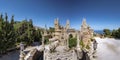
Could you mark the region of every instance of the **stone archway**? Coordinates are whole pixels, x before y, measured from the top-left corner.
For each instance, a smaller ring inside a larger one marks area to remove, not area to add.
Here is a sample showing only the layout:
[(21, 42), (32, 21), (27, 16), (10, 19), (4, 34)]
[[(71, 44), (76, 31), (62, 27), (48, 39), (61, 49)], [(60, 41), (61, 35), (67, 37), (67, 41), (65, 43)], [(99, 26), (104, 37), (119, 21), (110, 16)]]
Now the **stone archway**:
[(70, 32), (69, 37), (69, 38), (73, 38), (73, 36)]

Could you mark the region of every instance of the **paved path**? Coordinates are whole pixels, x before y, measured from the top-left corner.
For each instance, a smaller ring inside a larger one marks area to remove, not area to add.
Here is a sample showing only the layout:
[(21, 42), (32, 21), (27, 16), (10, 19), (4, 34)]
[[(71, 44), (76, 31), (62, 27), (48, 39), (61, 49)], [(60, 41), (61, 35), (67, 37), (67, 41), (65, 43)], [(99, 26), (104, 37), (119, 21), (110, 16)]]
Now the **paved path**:
[[(104, 39), (101, 39), (97, 37), (95, 38), (97, 41), (98, 42), (98, 48), (97, 49), (96, 55), (98, 56), (96, 58), (95, 60), (119, 60), (120, 59), (120, 40), (116, 40), (116, 39), (104, 38)], [(18, 60), (19, 57), (19, 51), (10, 52), (8, 55), (5, 55), (3, 57), (0, 57), (0, 60)], [(27, 50), (35, 48), (34, 46), (33, 48), (30, 47), (30, 48), (27, 49)], [(45, 47), (48, 48), (48, 46)], [(36, 46), (36, 47), (38, 47)]]
[(14, 51), (10, 52), (5, 55), (4, 54), (1, 58), (0, 56), (0, 60), (19, 60), (19, 50)]
[(96, 37), (95, 39), (97, 40), (98, 44), (98, 46), (96, 56), (97, 54), (96, 60), (119, 60), (120, 58), (120, 40), (118, 40), (111, 38), (107, 38), (101, 39)]

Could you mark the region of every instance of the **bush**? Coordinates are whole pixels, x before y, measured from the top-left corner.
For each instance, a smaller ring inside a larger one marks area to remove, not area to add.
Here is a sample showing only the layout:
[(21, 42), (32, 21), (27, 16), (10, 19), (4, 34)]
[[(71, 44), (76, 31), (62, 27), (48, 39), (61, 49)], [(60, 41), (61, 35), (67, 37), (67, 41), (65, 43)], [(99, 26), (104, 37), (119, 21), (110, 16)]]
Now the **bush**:
[(49, 44), (49, 38), (47, 37), (45, 37), (45, 41), (44, 42), (45, 44)]
[(84, 45), (84, 44), (82, 40), (80, 40), (80, 44), (82, 47), (83, 49)]
[(88, 45), (87, 44), (86, 49), (90, 49), (90, 46)]
[(76, 47), (77, 43), (77, 39), (75, 38), (70, 38), (69, 41), (69, 46), (70, 48), (75, 47)]
[(103, 30), (104, 34), (105, 37), (110, 37), (111, 35), (111, 31), (108, 29), (105, 29)]

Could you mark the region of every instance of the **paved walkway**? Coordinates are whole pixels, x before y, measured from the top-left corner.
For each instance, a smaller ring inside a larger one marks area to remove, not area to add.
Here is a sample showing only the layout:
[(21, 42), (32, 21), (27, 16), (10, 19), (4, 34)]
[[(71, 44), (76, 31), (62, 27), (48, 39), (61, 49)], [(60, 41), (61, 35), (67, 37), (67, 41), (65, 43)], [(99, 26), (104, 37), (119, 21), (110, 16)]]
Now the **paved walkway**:
[(0, 60), (19, 60), (19, 50), (14, 51), (10, 52), (5, 55), (4, 54), (1, 58), (0, 56)]
[(98, 43), (97, 54), (96, 52), (97, 57), (96, 60), (119, 60), (120, 58), (120, 40), (118, 40), (111, 38), (107, 38), (101, 39), (96, 37), (95, 39), (96, 39)]

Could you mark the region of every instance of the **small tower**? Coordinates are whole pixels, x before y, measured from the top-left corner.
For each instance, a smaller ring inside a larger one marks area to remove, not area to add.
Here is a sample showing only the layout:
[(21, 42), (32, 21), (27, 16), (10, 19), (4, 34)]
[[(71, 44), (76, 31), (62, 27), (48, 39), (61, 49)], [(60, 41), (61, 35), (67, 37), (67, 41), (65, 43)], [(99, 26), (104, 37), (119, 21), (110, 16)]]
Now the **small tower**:
[(80, 38), (79, 35), (80, 37), (78, 30), (77, 33), (77, 48), (80, 48)]
[(46, 37), (47, 33), (47, 25), (45, 25), (44, 34)]
[(55, 30), (57, 30), (59, 29), (59, 24), (58, 20), (60, 19), (57, 18), (57, 20), (56, 18), (54, 22)]
[(88, 26), (86, 22), (86, 19), (84, 17), (82, 23), (81, 28), (87, 28)]
[(42, 46), (44, 46), (44, 33), (41, 32), (42, 36)]
[(70, 24), (69, 20), (67, 20), (66, 25), (66, 29), (69, 29), (70, 28)]
[[(85, 17), (82, 22), (81, 28), (80, 31), (81, 36), (80, 37), (84, 45), (83, 49), (84, 48), (85, 49), (90, 49), (90, 47), (88, 47), (92, 44), (90, 43), (91, 41), (92, 35), (93, 35), (89, 26), (87, 25)], [(86, 47), (87, 47), (88, 48), (86, 48)]]

